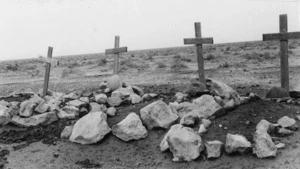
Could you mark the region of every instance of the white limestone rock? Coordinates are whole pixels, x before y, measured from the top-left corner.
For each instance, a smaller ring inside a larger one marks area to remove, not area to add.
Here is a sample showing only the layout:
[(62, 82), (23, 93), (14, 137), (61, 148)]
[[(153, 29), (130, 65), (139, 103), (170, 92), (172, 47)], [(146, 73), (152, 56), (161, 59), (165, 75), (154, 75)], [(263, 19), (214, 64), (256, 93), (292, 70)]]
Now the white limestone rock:
[(253, 148), (253, 153), (257, 155), (258, 158), (274, 157), (276, 156), (277, 148), (275, 144), (273, 142), (270, 136), (267, 132), (258, 130), (258, 131), (255, 132), (253, 138), (254, 143)]
[(157, 101), (152, 103), (141, 109), (140, 112), (141, 118), (143, 122), (147, 127), (147, 129), (151, 130), (151, 129), (155, 127), (168, 128), (178, 119), (178, 116), (172, 112), (172, 111), (168, 105), (164, 102), (160, 100)]
[(136, 140), (142, 139), (147, 137), (148, 133), (146, 129), (143, 125), (141, 120), (139, 117), (136, 113), (129, 113), (127, 117), (117, 124), (112, 127), (112, 133), (117, 137), (125, 141)]
[(108, 88), (112, 91), (114, 91), (121, 87), (122, 85), (122, 80), (120, 76), (116, 74), (112, 76), (107, 80), (107, 88)]
[(97, 94), (95, 97), (95, 101), (100, 104), (104, 104), (107, 102), (107, 98), (108, 99), (106, 94), (100, 93), (102, 94)]
[(27, 118), (23, 118), (18, 116), (15, 116), (13, 117), (11, 122), (21, 127), (27, 127), (41, 125), (47, 125), (58, 120), (58, 118), (55, 112), (46, 112), (46, 113), (35, 115)]
[(83, 144), (91, 144), (96, 143), (103, 139), (105, 135), (109, 133), (111, 130), (106, 122), (107, 118), (106, 114), (102, 112), (92, 112), (84, 116), (75, 123), (72, 133), (69, 139), (72, 142)]
[(220, 157), (222, 152), (222, 148), (224, 145), (221, 141), (215, 140), (213, 141), (209, 141), (205, 142), (205, 146), (207, 157), (208, 158), (218, 158)]
[(116, 115), (116, 111), (117, 111), (115, 107), (109, 107), (106, 112), (107, 115), (111, 117), (115, 116)]
[(65, 126), (65, 127), (62, 132), (60, 136), (62, 140), (63, 139), (69, 139), (72, 133), (73, 127), (74, 126)]
[(202, 143), (201, 137), (197, 134), (190, 128), (189, 127), (185, 127), (179, 124), (175, 124), (177, 125), (172, 126), (169, 131), (165, 136), (160, 145), (160, 149), (163, 151), (169, 148), (170, 150), (173, 154), (173, 161), (178, 161), (176, 162), (183, 161), (191, 161), (199, 157), (200, 153), (204, 150)]
[(11, 121), (12, 117), (12, 115), (10, 113), (11, 109), (5, 106), (1, 106), (0, 104), (0, 126), (3, 126), (7, 124)]
[(249, 149), (251, 148), (251, 144), (244, 136), (236, 134), (233, 134), (227, 133), (226, 137), (225, 150), (229, 154), (238, 152), (239, 153), (245, 153)]

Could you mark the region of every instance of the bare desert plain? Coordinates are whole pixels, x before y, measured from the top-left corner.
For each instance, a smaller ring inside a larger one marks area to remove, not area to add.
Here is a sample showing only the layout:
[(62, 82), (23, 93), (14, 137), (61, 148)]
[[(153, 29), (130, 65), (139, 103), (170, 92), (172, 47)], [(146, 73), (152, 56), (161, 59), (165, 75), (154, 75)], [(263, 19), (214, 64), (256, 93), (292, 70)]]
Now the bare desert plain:
[[(40, 126), (23, 129), (10, 124), (1, 128), (1, 132), (7, 131), (12, 134), (1, 135), (0, 142), (2, 167), (8, 169), (59, 168), (63, 169), (86, 168), (153, 168), (162, 169), (166, 168), (207, 169), (262, 169), (269, 168), (280, 169), (284, 168), (293, 169), (300, 168), (300, 135), (299, 130), (289, 137), (279, 137), (280, 141), (286, 144), (285, 149), (279, 149), (275, 158), (260, 159), (251, 153), (239, 155), (229, 155), (225, 153), (218, 159), (210, 160), (203, 154), (193, 162), (172, 162), (172, 152), (160, 152), (159, 145), (167, 130), (160, 129), (150, 130), (147, 138), (136, 141), (125, 142), (110, 134), (98, 143), (90, 145), (81, 145), (60, 139), (60, 134), (65, 126), (72, 123), (72, 121), (59, 121), (47, 126)], [(167, 103), (173, 101), (176, 92), (185, 90), (192, 80), (198, 77), (197, 70), (197, 61), (194, 46), (180, 47), (131, 51), (120, 55), (120, 70), (119, 74), (125, 83), (141, 87), (147, 93), (157, 93), (159, 98), (134, 105), (122, 105), (118, 107), (116, 116), (108, 118), (108, 123), (110, 127), (121, 121), (131, 112), (139, 114), (140, 109), (158, 99), (162, 99)], [(259, 41), (232, 43), (209, 45), (204, 45), (204, 56), (206, 77), (218, 80), (227, 84), (237, 91), (242, 97), (250, 93), (255, 93), (263, 99), (271, 87), (280, 85), (280, 68), (279, 41), (273, 41), (265, 42)], [(68, 93), (73, 91), (94, 92), (99, 89), (99, 84), (111, 76), (113, 72), (113, 56), (102, 54), (86, 54), (70, 56), (56, 56), (54, 47), (54, 58), (59, 60), (60, 64), (56, 67), (51, 67), (49, 89), (53, 91)], [(241, 105), (221, 116), (216, 116), (212, 121), (212, 125), (208, 128), (208, 132), (200, 136), (204, 141), (217, 140), (225, 142), (226, 133), (243, 134), (252, 143), (252, 135), (255, 130), (256, 125), (260, 120), (265, 119), (274, 123), (284, 115), (295, 118), (300, 109), (299, 105), (263, 100), (257, 100), (244, 105)], [(36, 59), (0, 61), (0, 95), (5, 96), (18, 90), (30, 88), (35, 92), (42, 90), (45, 67), (44, 63)], [(300, 91), (300, 40), (289, 40), (289, 63), (290, 91)], [(223, 127), (219, 127), (221, 123)]]

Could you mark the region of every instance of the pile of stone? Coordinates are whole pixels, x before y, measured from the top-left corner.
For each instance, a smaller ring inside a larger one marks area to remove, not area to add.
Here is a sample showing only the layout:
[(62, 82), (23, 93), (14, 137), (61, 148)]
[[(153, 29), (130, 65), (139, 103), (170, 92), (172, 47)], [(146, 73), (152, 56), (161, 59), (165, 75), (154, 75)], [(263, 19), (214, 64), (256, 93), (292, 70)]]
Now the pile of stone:
[[(216, 158), (220, 157), (225, 145), (225, 152), (229, 154), (236, 153), (245, 153), (252, 150), (260, 158), (276, 156), (277, 148), (282, 148), (285, 144), (278, 142), (273, 142), (272, 137), (268, 134), (275, 132), (283, 136), (292, 134), (298, 127), (295, 120), (286, 116), (279, 119), (277, 124), (273, 124), (263, 119), (257, 126), (253, 139), (253, 145), (242, 135), (227, 133), (225, 144), (217, 140), (202, 142), (201, 135), (206, 132), (211, 123), (210, 117), (214, 116), (216, 112), (222, 109), (233, 109), (239, 105), (244, 104), (257, 97), (255, 94), (251, 94), (247, 97), (241, 97), (237, 92), (227, 85), (221, 82), (207, 78), (206, 85), (200, 84), (210, 94), (204, 94), (190, 101), (188, 93), (182, 93), (178, 92), (175, 96), (176, 100), (168, 104), (161, 100), (157, 100), (142, 108), (138, 114), (130, 111), (126, 118), (121, 121), (117, 124), (111, 127), (107, 123), (107, 118), (116, 115), (116, 107), (124, 103), (131, 104), (135, 104), (158, 97), (156, 93), (144, 94), (143, 90), (136, 86), (130, 86), (125, 84), (117, 74), (106, 81), (100, 84), (100, 90), (93, 93), (87, 93), (73, 92), (66, 94), (54, 92), (50, 92), (44, 99), (37, 94), (30, 92), (25, 93), (31, 98), (22, 102), (10, 102), (0, 101), (0, 125), (5, 125), (10, 122), (22, 127), (26, 127), (44, 124), (49, 124), (59, 119), (75, 119), (75, 124), (71, 126), (66, 126), (61, 134), (61, 138), (68, 139), (72, 142), (83, 144), (92, 144), (101, 141), (107, 134), (111, 133), (115, 136), (124, 141), (144, 139), (148, 136), (148, 131), (156, 128), (169, 129), (160, 143), (160, 150), (165, 151), (169, 149), (173, 154), (173, 161), (191, 161), (199, 157), (201, 153), (205, 153), (208, 158)], [(200, 128), (194, 132), (194, 128)]]
[[(158, 96), (152, 93), (148, 94), (144, 94), (143, 90), (137, 86), (130, 86), (125, 84), (118, 75), (115, 75), (100, 84), (100, 90), (93, 92), (85, 92), (76, 91), (66, 94), (58, 92), (48, 91), (46, 96), (42, 99), (41, 95), (42, 91), (35, 93), (30, 89), (23, 90), (14, 92), (7, 96), (0, 97), (0, 126), (3, 126), (9, 123), (13, 123), (21, 127), (27, 127), (41, 125), (46, 125), (58, 120), (59, 119), (77, 119), (82, 117), (89, 113), (96, 112), (100, 112), (104, 113), (108, 116), (113, 116), (117, 113), (115, 107), (121, 105), (122, 103), (135, 104), (142, 102), (144, 100), (150, 100)], [(22, 101), (4, 101), (7, 100), (18, 100), (19, 96), (20, 97), (29, 99)]]

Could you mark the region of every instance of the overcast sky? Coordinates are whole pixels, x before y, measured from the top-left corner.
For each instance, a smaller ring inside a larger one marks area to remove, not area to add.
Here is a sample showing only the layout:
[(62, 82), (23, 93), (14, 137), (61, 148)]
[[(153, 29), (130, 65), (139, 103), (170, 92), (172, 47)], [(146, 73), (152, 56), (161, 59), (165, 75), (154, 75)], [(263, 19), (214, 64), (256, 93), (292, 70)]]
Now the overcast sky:
[(279, 14), (288, 14), (288, 27), (289, 31), (300, 31), (300, 5), (299, 1), (289, 0), (0, 0), (0, 60), (5, 60), (27, 58), (33, 58), (39, 55), (46, 55), (48, 46), (54, 46), (53, 56), (92, 53), (101, 53), (108, 48), (114, 48), (114, 35), (120, 35), (120, 46), (127, 46), (129, 50), (158, 48), (179, 46), (183, 46), (183, 38), (194, 37), (194, 22), (202, 22), (202, 37), (213, 37), (215, 43), (237, 42), (257, 40), (262, 40), (262, 33), (275, 33), (279, 31)]

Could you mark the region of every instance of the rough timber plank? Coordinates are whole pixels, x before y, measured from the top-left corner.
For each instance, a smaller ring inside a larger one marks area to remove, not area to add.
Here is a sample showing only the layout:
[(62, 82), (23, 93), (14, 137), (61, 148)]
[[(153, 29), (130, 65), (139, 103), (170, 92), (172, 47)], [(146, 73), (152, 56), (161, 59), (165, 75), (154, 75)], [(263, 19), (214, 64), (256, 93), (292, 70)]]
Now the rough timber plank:
[(105, 50), (105, 54), (118, 54), (123, 52), (127, 52), (127, 47), (122, 47), (118, 48), (108, 49)]
[(198, 44), (213, 44), (213, 38), (201, 38), (197, 37), (199, 38), (188, 38), (184, 39), (184, 43), (185, 45)]

